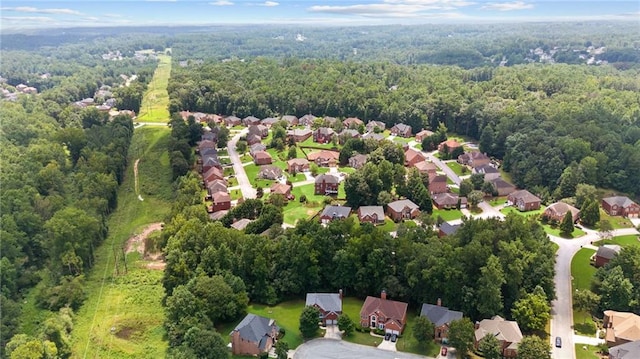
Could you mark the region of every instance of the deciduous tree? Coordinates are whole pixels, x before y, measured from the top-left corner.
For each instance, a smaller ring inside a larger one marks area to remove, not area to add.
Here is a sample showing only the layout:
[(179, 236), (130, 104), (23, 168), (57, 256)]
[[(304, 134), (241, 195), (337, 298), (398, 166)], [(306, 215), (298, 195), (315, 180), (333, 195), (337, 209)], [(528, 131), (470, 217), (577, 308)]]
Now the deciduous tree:
[(415, 339), (420, 343), (425, 343), (433, 339), (435, 329), (433, 324), (426, 316), (420, 316), (415, 319), (412, 329), (412, 332)]
[(467, 318), (462, 318), (462, 319), (453, 321), (450, 323), (449, 334), (449, 342), (457, 351), (459, 357), (466, 357), (466, 353), (473, 347), (474, 339), (474, 333), (475, 331), (473, 323)]
[(318, 327), (319, 317), (320, 314), (318, 309), (312, 306), (306, 306), (303, 310), (300, 316), (299, 325), (299, 329), (303, 337), (307, 339), (314, 337), (318, 330), (319, 326)]
[(519, 344), (518, 349), (518, 359), (551, 359), (550, 351), (550, 347), (549, 342), (535, 335), (530, 336), (525, 336)]

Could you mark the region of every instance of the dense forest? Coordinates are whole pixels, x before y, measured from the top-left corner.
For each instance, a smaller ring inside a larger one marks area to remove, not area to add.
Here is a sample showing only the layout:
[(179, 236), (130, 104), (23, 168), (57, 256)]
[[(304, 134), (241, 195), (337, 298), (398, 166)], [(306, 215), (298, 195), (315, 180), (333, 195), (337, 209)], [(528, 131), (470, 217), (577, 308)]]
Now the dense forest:
[(407, 123), (417, 130), (424, 128), (437, 129), (441, 122), (451, 132), (479, 141), (481, 151), (504, 161), (503, 168), (511, 173), (516, 186), (532, 189), (546, 199), (572, 197), (579, 182), (640, 195), (640, 82), (637, 70), (620, 71), (610, 67), (589, 67), (582, 65), (522, 65), (513, 67), (465, 69), (449, 66), (403, 66), (386, 63), (360, 63), (317, 60), (286, 59), (281, 61), (259, 58), (247, 62), (236, 61), (206, 64), (175, 69), (169, 85), (172, 113), (181, 109), (231, 115), (267, 117), (287, 114), (344, 117), (357, 116), (365, 121), (380, 120), (391, 126), (397, 122)]

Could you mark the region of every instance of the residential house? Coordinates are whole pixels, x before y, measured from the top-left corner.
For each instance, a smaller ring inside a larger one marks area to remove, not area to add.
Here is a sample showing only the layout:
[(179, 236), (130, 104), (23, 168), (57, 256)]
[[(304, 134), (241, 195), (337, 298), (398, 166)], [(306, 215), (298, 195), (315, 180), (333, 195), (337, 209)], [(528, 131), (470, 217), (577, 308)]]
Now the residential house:
[(253, 135), (257, 135), (261, 137), (262, 138), (264, 138), (268, 136), (268, 127), (261, 124), (257, 124), (259, 125), (252, 125), (248, 127), (248, 136)]
[(312, 306), (318, 309), (320, 313), (320, 320), (324, 326), (331, 325), (338, 325), (338, 318), (342, 313), (342, 289), (337, 293), (307, 293), (305, 304), (307, 306)]
[(218, 134), (217, 130), (216, 132), (209, 130), (208, 131), (204, 131), (204, 132), (201, 137), (201, 140), (204, 141), (210, 141), (216, 143), (218, 139)]
[(274, 180), (279, 178), (283, 176), (283, 171), (279, 167), (272, 165), (264, 165), (266, 166), (261, 166), (257, 175), (258, 178), (263, 179)]
[(205, 172), (204, 171), (203, 178), (204, 182), (207, 183), (214, 180), (218, 179), (222, 180), (224, 179), (224, 175), (223, 171), (219, 168), (215, 167), (212, 167), (212, 168)]
[(491, 163), (491, 159), (485, 154), (478, 151), (472, 151), (474, 152), (469, 152), (458, 156), (457, 162), (461, 164), (469, 166), (473, 168)]
[(299, 119), (299, 124), (302, 125), (307, 126), (311, 126), (314, 122), (317, 117), (311, 114), (307, 114), (300, 118)]
[(326, 224), (334, 220), (338, 220), (347, 218), (350, 214), (351, 211), (351, 207), (341, 206), (337, 206), (327, 205), (324, 209), (320, 215), (320, 223)]
[(230, 209), (231, 205), (231, 199), (230, 195), (226, 192), (216, 192), (212, 194), (212, 199), (213, 201), (210, 212), (215, 212), (223, 210), (227, 210)]
[(254, 221), (252, 220), (244, 218), (243, 218), (231, 224), (230, 227), (235, 229), (238, 230), (244, 230), (247, 226), (250, 223)]
[(640, 339), (635, 341), (626, 343), (608, 349), (609, 355), (609, 359), (636, 359), (640, 358)]
[(407, 199), (392, 202), (387, 205), (387, 215), (393, 220), (397, 222), (404, 219), (413, 219), (417, 217), (420, 213), (419, 207), (415, 203)]
[(442, 306), (439, 298), (436, 305), (423, 303), (421, 310), (420, 316), (425, 317), (434, 325), (434, 336), (435, 340), (440, 342), (444, 339), (448, 338), (448, 333), (451, 322), (453, 321), (462, 319), (463, 313), (459, 311), (454, 311)]
[(359, 169), (362, 168), (367, 161), (367, 155), (362, 154), (359, 154), (352, 156), (348, 161), (349, 166), (355, 169)]
[(594, 263), (595, 267), (601, 267), (607, 264), (612, 259), (620, 253), (621, 249), (620, 245), (611, 245), (607, 244), (599, 247), (594, 255), (593, 254), (592, 260)]
[(401, 123), (396, 123), (390, 130), (391, 134), (397, 136), (407, 138), (412, 136), (412, 130), (411, 126)]
[(341, 144), (343, 144), (350, 139), (355, 138), (359, 138), (362, 136), (361, 135), (357, 130), (353, 129), (344, 129), (344, 130), (340, 132), (338, 136), (339, 142)]
[(613, 197), (602, 198), (602, 207), (609, 215), (614, 216), (621, 216), (631, 218), (636, 218), (640, 217), (640, 206), (625, 196), (613, 196)]
[(226, 126), (230, 127), (237, 126), (242, 124), (242, 120), (239, 118), (235, 116), (226, 116), (223, 121)]
[(260, 124), (261, 120), (256, 117), (252, 116), (248, 116), (242, 119), (242, 124), (248, 127), (252, 125), (256, 125)]
[(286, 199), (291, 199), (292, 195), (291, 194), (291, 185), (279, 183), (278, 181), (271, 186), (270, 191), (271, 194), (279, 194), (283, 195)]
[(352, 117), (345, 119), (343, 122), (343, 126), (346, 128), (353, 129), (357, 129), (361, 126), (364, 125), (364, 122), (358, 118), (354, 117)]
[(261, 142), (262, 141), (262, 137), (260, 135), (254, 134), (250, 134), (252, 135), (247, 135), (246, 140), (247, 144), (250, 146)]
[(433, 135), (434, 133), (434, 132), (427, 130), (422, 130), (415, 135), (415, 138), (416, 142), (421, 143), (424, 139)]
[(490, 319), (484, 319), (481, 321), (476, 323), (475, 328), (474, 348), (478, 351), (479, 342), (487, 335), (493, 335), (499, 342), (502, 355), (505, 358), (517, 358), (518, 346), (522, 340), (523, 336), (517, 322), (513, 321), (508, 321), (497, 315)]
[(326, 127), (320, 127), (315, 131), (313, 133), (313, 138), (314, 142), (321, 143), (330, 143), (335, 135), (335, 131), (332, 128)]
[(314, 194), (319, 195), (336, 195), (338, 192), (339, 182), (339, 178), (333, 175), (329, 174), (323, 174), (316, 177), (315, 182), (315, 187)]
[(310, 170), (309, 169), (309, 162), (307, 159), (301, 158), (293, 158), (295, 159), (288, 160), (287, 163), (287, 171), (291, 174), (295, 172), (296, 173), (297, 173)]
[(387, 293), (383, 290), (379, 298), (370, 296), (367, 296), (360, 312), (360, 325), (363, 327), (376, 328), (391, 334), (402, 334), (406, 323), (407, 307), (407, 303), (387, 299)]
[(323, 117), (323, 121), (324, 125), (330, 127), (334, 125), (340, 121), (337, 118), (328, 116)]
[(357, 212), (359, 221), (362, 223), (367, 222), (375, 225), (379, 224), (383, 224), (385, 220), (385, 216), (384, 211), (382, 206), (360, 206)]
[(405, 166), (412, 167), (410, 166), (415, 166), (418, 162), (423, 162), (427, 159), (426, 158), (422, 153), (411, 148), (409, 148), (404, 152), (405, 158)]
[(278, 119), (271, 117), (266, 118), (261, 120), (260, 124), (269, 128), (278, 121)]
[(206, 147), (198, 151), (201, 157), (198, 160), (199, 164), (200, 163), (202, 162), (202, 158), (207, 157), (215, 156), (216, 157), (218, 156), (218, 152), (216, 148)]
[(219, 160), (217, 156), (218, 155), (208, 155), (202, 157), (202, 173), (205, 173), (211, 169), (211, 168), (216, 167), (220, 169), (222, 169), (222, 165)]
[(431, 194), (436, 194), (448, 192), (447, 181), (447, 176), (443, 174), (429, 174), (429, 178), (428, 189)]
[(312, 136), (313, 135), (313, 131), (309, 129), (305, 128), (306, 129), (295, 129), (287, 131), (287, 137), (291, 138), (296, 142), (302, 142), (306, 140)]
[(253, 154), (253, 158), (256, 165), (264, 165), (271, 164), (272, 162), (272, 158), (270, 154), (268, 152), (264, 151), (258, 151)]
[(614, 346), (626, 343), (640, 340), (640, 316), (630, 312), (619, 312), (611, 310), (606, 310), (604, 313), (604, 323), (603, 325), (606, 331), (605, 337), (607, 346)]
[(253, 314), (248, 314), (234, 329), (230, 334), (231, 338), (231, 347), (233, 355), (251, 355), (256, 356), (264, 352), (269, 352), (276, 342), (279, 330), (273, 319), (267, 318)]
[(381, 141), (385, 140), (385, 136), (379, 133), (369, 132), (365, 134), (362, 137), (363, 140), (371, 139), (377, 141)]
[(295, 126), (299, 124), (299, 120), (296, 116), (292, 115), (285, 115), (281, 117), (282, 122), (283, 121), (286, 121), (288, 124), (288, 126)]
[(515, 207), (522, 212), (540, 209), (541, 199), (526, 190), (520, 190), (512, 193), (508, 195), (507, 200), (507, 205), (511, 205)]
[(498, 194), (498, 196), (508, 196), (508, 195), (516, 190), (515, 186), (508, 182), (507, 182), (500, 177), (498, 177), (491, 180), (487, 180), (485, 177), (485, 181), (488, 182), (492, 183)]
[(227, 182), (221, 179), (216, 179), (206, 183), (207, 190), (209, 195), (212, 196), (213, 193), (220, 192), (227, 192)]
[(460, 206), (460, 208), (467, 208), (467, 197), (459, 197), (456, 193), (451, 193), (445, 192), (447, 193), (442, 193), (434, 194), (432, 198), (433, 203), (436, 208), (441, 209), (454, 209), (458, 208), (458, 203)]
[(335, 166), (339, 158), (339, 152), (335, 151), (323, 150), (311, 153), (307, 156), (309, 161), (315, 162), (318, 166), (327, 167), (331, 166)]
[(457, 149), (458, 148), (462, 147), (462, 144), (458, 142), (454, 139), (449, 139), (439, 144), (438, 149), (439, 151), (444, 152), (446, 148), (447, 153), (451, 153)]
[(549, 220), (553, 220), (559, 223), (563, 220), (567, 212), (571, 212), (574, 224), (579, 218), (580, 211), (576, 208), (570, 205), (563, 202), (556, 202), (545, 209), (543, 216)]
[(446, 222), (444, 222), (438, 226), (438, 236), (442, 238), (443, 237), (455, 234), (457, 231), (461, 226), (461, 224), (451, 224), (445, 221)]
[(415, 164), (414, 167), (418, 169), (418, 171), (422, 174), (435, 175), (437, 171), (437, 166), (433, 163), (429, 161), (423, 161)]
[(366, 124), (365, 128), (367, 132), (375, 132), (377, 127), (379, 130), (377, 131), (381, 132), (385, 130), (386, 128), (386, 126), (384, 122), (378, 121), (370, 121)]
[(207, 140), (203, 138), (198, 144), (198, 145), (195, 152), (200, 153), (201, 150), (207, 148), (211, 148), (216, 149), (216, 147), (217, 147), (215, 142), (210, 140)]
[(266, 145), (259, 142), (258, 143), (251, 144), (249, 148), (250, 150), (249, 152), (252, 157), (253, 157), (256, 152), (265, 151), (267, 150)]

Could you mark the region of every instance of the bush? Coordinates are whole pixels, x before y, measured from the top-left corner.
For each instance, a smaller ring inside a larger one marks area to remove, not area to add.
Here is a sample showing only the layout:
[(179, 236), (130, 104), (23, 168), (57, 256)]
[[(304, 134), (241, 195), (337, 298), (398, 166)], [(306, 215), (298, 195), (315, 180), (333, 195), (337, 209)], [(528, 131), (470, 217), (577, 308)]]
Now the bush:
[(284, 328), (280, 328), (279, 331), (278, 339), (279, 338), (281, 338), (285, 336), (286, 332)]
[(375, 330), (374, 328), (374, 333), (378, 335), (385, 335), (385, 331), (381, 329), (376, 328)]
[(307, 199), (306, 195), (302, 194), (304, 195), (301, 195), (299, 199), (300, 203), (304, 203), (308, 200)]
[(323, 199), (323, 203), (329, 205), (332, 203), (333, 199), (333, 198), (327, 196)]

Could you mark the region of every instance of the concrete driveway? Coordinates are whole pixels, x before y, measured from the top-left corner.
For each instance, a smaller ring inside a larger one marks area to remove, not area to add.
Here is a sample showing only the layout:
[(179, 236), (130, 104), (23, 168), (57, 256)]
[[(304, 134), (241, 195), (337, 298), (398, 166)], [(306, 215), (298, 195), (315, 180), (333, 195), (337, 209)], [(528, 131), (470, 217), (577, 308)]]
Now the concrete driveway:
[(383, 350), (373, 347), (330, 339), (320, 338), (309, 341), (303, 344), (296, 349), (293, 359), (416, 359), (421, 358), (434, 359), (432, 358), (408, 353)]
[(239, 139), (249, 131), (245, 128), (240, 132), (233, 136), (233, 138), (228, 142), (227, 146), (227, 150), (230, 159), (233, 165), (234, 170), (236, 177), (238, 181), (238, 185), (245, 199), (256, 198), (256, 190), (252, 187), (250, 182), (247, 176), (239, 155), (236, 150), (236, 145)]

